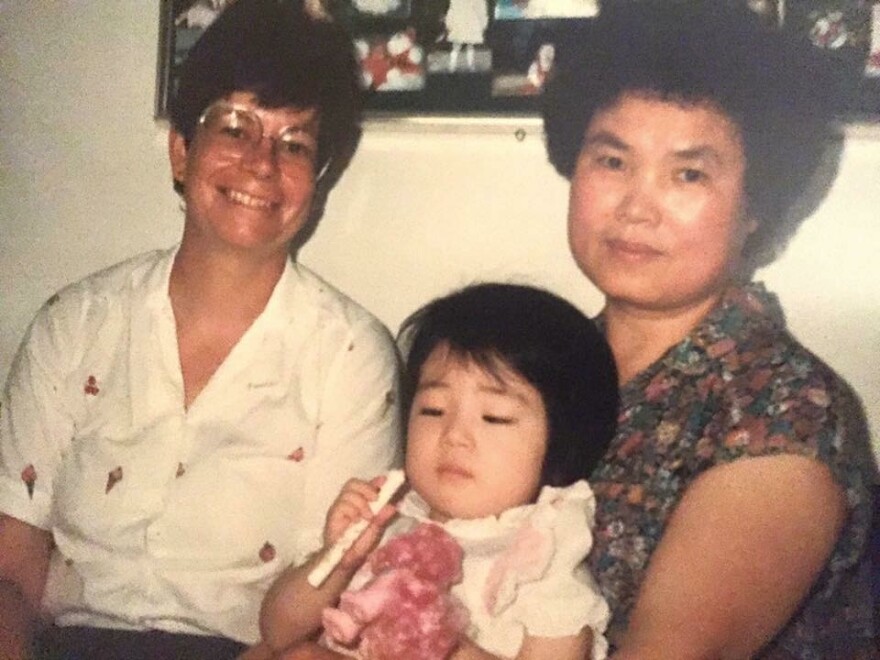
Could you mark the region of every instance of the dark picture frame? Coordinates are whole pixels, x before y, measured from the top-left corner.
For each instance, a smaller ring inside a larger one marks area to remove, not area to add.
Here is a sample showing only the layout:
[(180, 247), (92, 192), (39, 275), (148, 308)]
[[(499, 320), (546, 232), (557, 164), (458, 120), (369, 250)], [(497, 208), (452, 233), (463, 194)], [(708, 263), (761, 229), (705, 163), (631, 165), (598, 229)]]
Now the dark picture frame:
[[(541, 87), (552, 60), (554, 43), (564, 31), (590, 20), (599, 8), (600, 0), (315, 0), (350, 30), (361, 67), (364, 85), (367, 90), (367, 118), (538, 116)], [(854, 67), (864, 70), (859, 90), (843, 120), (880, 122), (880, 0), (745, 0), (769, 22), (784, 29), (807, 33), (816, 44), (834, 50)], [(209, 22), (233, 0), (161, 0), (155, 110), (156, 118), (167, 118), (168, 102), (181, 62)]]

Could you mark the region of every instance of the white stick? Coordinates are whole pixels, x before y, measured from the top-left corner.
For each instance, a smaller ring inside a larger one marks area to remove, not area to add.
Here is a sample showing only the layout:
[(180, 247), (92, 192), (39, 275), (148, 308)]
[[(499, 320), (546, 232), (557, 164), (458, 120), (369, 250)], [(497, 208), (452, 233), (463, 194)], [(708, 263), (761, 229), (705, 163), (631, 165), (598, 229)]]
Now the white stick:
[[(351, 547), (369, 525), (369, 520), (361, 519), (349, 526), (338, 540), (326, 553), (320, 561), (308, 575), (307, 580), (312, 587), (319, 588), (341, 560), (346, 551)], [(379, 491), (376, 499), (369, 504), (370, 510), (376, 515), (391, 499), (404, 483), (405, 479), (403, 470), (391, 470), (386, 476), (386, 479)]]

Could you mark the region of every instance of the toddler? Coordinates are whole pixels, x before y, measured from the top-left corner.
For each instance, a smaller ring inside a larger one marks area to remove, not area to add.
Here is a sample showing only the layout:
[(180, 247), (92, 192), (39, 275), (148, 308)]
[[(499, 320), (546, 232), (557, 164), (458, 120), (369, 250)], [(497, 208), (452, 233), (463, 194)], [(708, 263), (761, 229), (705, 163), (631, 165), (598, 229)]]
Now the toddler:
[[(324, 552), (300, 567), (288, 569), (268, 592), (260, 619), (264, 638), (275, 650), (312, 637), (320, 627), (323, 609), (337, 605), (344, 590), (360, 587), (357, 573), (381, 539), (383, 546), (426, 525), (439, 527), (461, 547), (461, 580), (450, 588), (457, 607), (463, 605), (468, 623), (451, 655), (453, 659), (490, 658), (604, 659), (607, 647), (602, 634), (610, 613), (583, 563), (592, 543), (593, 495), (585, 479), (606, 449), (614, 431), (618, 406), (618, 384), (613, 358), (605, 340), (589, 319), (558, 296), (529, 286), (480, 283), (431, 302), (405, 322), (401, 335), (407, 354), (402, 390), (408, 423), (405, 473), (410, 489), (396, 506), (387, 505), (374, 514), (370, 509), (384, 478), (348, 482), (328, 513), (324, 533), (325, 548), (332, 546), (349, 526), (365, 518), (370, 524), (318, 589), (305, 580)], [(345, 649), (332, 641), (324, 642), (344, 655)]]

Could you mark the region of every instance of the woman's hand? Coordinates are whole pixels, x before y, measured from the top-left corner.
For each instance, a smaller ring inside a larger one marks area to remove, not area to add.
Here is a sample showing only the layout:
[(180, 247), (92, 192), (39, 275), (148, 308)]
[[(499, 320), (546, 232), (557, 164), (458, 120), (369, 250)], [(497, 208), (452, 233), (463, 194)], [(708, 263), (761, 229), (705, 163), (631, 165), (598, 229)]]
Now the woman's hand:
[(825, 465), (808, 458), (788, 455), (745, 459), (712, 468), (692, 484), (672, 516), (647, 570), (627, 631), (616, 658), (674, 658), (678, 660), (752, 657), (789, 620), (829, 558), (846, 516), (845, 496)]
[(350, 526), (362, 520), (369, 520), (369, 525), (343, 557), (339, 565), (343, 570), (357, 569), (379, 542), (385, 527), (397, 511), (392, 505), (386, 505), (375, 515), (369, 505), (376, 500), (380, 488), (387, 477), (379, 475), (368, 482), (357, 479), (351, 479), (345, 485), (328, 512), (324, 532), (325, 552), (336, 543)]

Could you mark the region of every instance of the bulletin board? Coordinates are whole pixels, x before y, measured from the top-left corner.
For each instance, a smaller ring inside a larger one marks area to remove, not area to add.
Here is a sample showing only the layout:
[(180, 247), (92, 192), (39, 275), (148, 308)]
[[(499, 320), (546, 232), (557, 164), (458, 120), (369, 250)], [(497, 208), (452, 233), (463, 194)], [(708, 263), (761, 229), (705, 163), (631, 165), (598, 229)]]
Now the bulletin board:
[[(538, 115), (541, 91), (554, 59), (554, 44), (566, 30), (593, 19), (600, 10), (600, 0), (323, 0), (322, 7), (350, 31), (361, 71), (368, 115), (387, 118), (423, 116), (485, 117)], [(748, 0), (748, 5), (776, 28), (805, 33), (816, 45), (835, 51), (864, 72), (860, 88), (844, 118), (880, 121), (880, 0)], [(180, 64), (201, 33), (233, 0), (161, 0), (160, 32), (155, 116), (165, 117), (170, 92), (174, 88)]]

